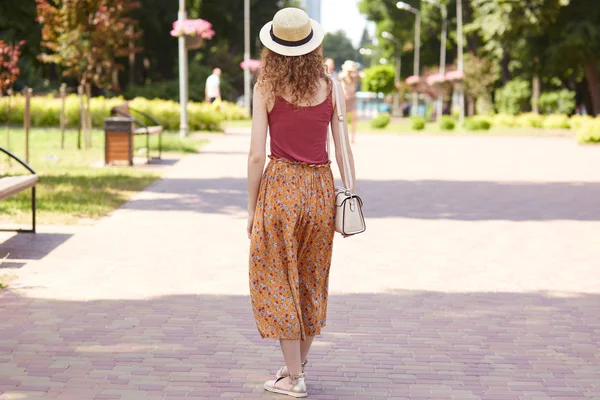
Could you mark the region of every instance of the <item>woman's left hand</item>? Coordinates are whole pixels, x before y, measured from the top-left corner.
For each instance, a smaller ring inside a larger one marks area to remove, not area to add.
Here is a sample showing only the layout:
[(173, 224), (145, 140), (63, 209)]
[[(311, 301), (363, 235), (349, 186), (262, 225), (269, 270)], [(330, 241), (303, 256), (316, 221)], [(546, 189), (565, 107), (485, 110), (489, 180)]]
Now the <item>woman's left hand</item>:
[(251, 236), (253, 224), (253, 221), (254, 217), (253, 212), (252, 214), (248, 216), (247, 231), (248, 237), (250, 240)]

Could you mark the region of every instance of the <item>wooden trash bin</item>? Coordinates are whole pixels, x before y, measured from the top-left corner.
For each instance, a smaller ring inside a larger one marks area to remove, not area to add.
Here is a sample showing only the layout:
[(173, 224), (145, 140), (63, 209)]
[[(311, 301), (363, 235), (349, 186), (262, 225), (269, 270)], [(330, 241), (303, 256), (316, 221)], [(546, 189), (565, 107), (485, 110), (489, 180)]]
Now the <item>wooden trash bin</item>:
[(117, 162), (127, 162), (131, 167), (133, 164), (134, 133), (133, 126), (133, 119), (121, 117), (111, 117), (105, 119), (104, 129), (105, 133), (105, 165)]

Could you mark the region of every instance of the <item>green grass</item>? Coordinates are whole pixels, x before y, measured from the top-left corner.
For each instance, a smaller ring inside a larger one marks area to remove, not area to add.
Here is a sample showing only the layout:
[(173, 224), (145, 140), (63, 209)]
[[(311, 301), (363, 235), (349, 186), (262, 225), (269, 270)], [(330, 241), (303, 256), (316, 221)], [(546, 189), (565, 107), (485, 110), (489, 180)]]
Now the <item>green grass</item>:
[[(30, 164), (36, 171), (40, 177), (37, 187), (39, 224), (76, 224), (85, 220), (98, 218), (120, 206), (136, 193), (145, 188), (161, 176), (159, 172), (122, 166), (103, 166), (104, 154), (104, 134), (100, 131), (93, 132), (91, 149), (78, 150), (76, 131), (67, 131), (64, 150), (60, 148), (60, 131), (53, 129), (33, 129), (30, 136)], [(0, 202), (0, 223), (5, 224), (11, 223), (30, 224), (30, 190)], [(163, 138), (163, 152), (169, 154), (184, 154), (196, 152), (206, 141), (189, 138), (181, 138), (174, 134), (165, 134)], [(24, 160), (24, 135), (22, 130), (12, 129), (10, 150)], [(20, 174), (28, 172), (15, 162), (8, 163), (6, 156), (0, 154), (0, 174)], [(0, 146), (7, 148), (7, 132), (3, 126), (0, 130)], [(150, 144), (152, 155), (156, 155), (157, 137), (152, 137)], [(145, 137), (136, 137), (136, 147), (145, 146)], [(138, 149), (137, 155), (144, 156), (146, 151)]]

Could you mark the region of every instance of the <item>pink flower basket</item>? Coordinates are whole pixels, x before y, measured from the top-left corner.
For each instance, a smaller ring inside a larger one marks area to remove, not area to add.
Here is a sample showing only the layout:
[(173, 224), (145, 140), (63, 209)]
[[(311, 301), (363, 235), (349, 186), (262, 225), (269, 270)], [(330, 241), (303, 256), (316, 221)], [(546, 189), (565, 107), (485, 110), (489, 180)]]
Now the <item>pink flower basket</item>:
[(420, 77), (418, 76), (413, 75), (406, 78), (405, 82), (409, 85), (413, 86), (418, 84), (420, 81)]
[(462, 81), (464, 77), (464, 73), (462, 71), (457, 70), (453, 71), (450, 71), (444, 75), (447, 81), (457, 82)]
[(258, 71), (261, 67), (261, 61), (259, 60), (255, 60), (251, 59), (246, 61), (241, 61), (240, 66), (243, 70), (248, 69), (252, 72), (254, 72)]
[(445, 82), (446, 81), (445, 76), (438, 73), (437, 74), (433, 74), (428, 77), (427, 79), (427, 83), (431, 86), (441, 84)]
[(186, 19), (188, 20), (180, 21), (178, 20), (173, 23), (173, 28), (171, 32), (170, 31), (171, 36), (177, 37), (186, 36), (199, 37), (203, 39), (212, 39), (215, 33), (212, 29), (212, 24), (205, 20), (201, 19)]

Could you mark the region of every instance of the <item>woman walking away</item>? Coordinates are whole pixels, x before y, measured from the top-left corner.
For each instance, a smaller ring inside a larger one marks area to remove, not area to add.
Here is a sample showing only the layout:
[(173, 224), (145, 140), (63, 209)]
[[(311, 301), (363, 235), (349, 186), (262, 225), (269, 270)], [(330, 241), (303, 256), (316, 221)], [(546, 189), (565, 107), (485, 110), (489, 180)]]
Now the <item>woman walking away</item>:
[[(261, 30), (260, 39), (266, 48), (262, 54), (262, 70), (255, 87), (251, 143), (248, 162), (248, 234), (251, 239), (249, 269), (252, 306), (258, 330), (263, 338), (279, 339), (280, 345), (286, 365), (277, 372), (276, 379), (265, 382), (265, 390), (295, 397), (307, 397), (304, 369), (312, 341), (325, 325), (328, 294), (328, 282), (334, 232), (335, 192), (327, 145), (328, 126), (331, 122), (338, 166), (343, 166), (339, 127), (333, 88), (342, 89), (328, 77), (324, 71), (321, 44), (324, 34), (323, 28), (299, 8), (281, 9)], [(267, 128), (270, 133), (270, 160), (265, 170)], [(354, 177), (354, 163), (350, 151), (348, 157)], [(342, 101), (340, 115), (345, 115), (345, 105)]]

